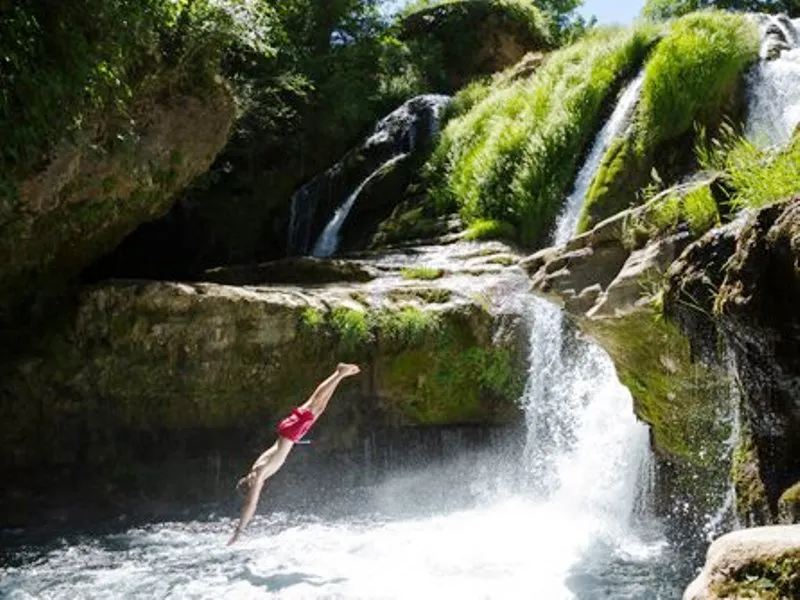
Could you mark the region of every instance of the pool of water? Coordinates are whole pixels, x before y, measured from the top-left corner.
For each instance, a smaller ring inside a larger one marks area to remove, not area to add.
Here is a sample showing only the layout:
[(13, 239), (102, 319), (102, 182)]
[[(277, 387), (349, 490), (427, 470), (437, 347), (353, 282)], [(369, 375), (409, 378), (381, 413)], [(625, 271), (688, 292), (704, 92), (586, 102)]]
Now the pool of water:
[[(235, 522), (208, 512), (203, 518), (184, 522), (165, 522), (91, 532), (70, 531), (48, 536), (23, 530), (5, 531), (1, 537), (0, 597), (18, 600), (34, 598), (340, 598), (585, 599), (604, 598), (653, 600), (679, 598), (687, 576), (677, 557), (653, 524), (620, 528), (588, 511), (580, 513), (560, 505), (519, 494), (499, 495), (492, 499), (475, 499), (468, 507), (432, 510), (423, 505), (415, 516), (413, 497), (405, 497), (404, 510), (363, 514), (355, 511), (330, 513), (271, 512), (263, 507), (240, 543), (228, 548), (226, 542)], [(409, 492), (409, 488), (389, 486), (375, 493)]]

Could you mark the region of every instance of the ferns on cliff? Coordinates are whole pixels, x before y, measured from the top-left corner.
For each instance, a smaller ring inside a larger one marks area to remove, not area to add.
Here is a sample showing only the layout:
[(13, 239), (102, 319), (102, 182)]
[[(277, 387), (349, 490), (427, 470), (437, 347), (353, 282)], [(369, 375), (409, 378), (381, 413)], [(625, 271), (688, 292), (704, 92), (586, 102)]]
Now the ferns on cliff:
[(467, 113), (449, 122), (430, 163), (434, 199), (442, 210), (457, 207), (467, 224), (483, 219), (506, 222), (517, 229), (521, 243), (534, 244), (542, 240), (572, 182), (582, 153), (599, 124), (601, 108), (623, 76), (635, 68), (653, 39), (655, 30), (639, 28), (631, 31), (607, 30), (597, 31), (576, 44), (553, 54), (532, 78), (514, 81), (495, 89)]

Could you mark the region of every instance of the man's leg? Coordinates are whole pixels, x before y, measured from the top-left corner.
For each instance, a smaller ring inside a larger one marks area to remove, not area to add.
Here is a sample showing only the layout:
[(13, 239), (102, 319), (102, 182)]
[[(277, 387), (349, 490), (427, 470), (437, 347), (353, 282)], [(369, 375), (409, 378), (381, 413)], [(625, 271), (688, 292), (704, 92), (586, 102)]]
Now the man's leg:
[(313, 393), (305, 403), (299, 408), (310, 410), (316, 419), (323, 413), (327, 406), (329, 401), (342, 379), (346, 377), (354, 375), (361, 371), (357, 365), (339, 363), (334, 372), (328, 378), (321, 382)]

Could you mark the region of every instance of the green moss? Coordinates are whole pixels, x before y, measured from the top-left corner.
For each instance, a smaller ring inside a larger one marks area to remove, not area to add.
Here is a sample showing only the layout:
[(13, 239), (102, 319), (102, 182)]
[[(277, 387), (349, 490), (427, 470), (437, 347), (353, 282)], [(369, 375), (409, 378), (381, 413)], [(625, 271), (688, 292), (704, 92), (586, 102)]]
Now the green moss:
[(517, 237), (517, 232), (513, 225), (502, 221), (481, 219), (472, 223), (465, 232), (463, 238), (468, 241), (483, 240), (494, 240), (498, 239), (507, 240), (515, 240)]
[(340, 344), (345, 352), (352, 352), (369, 344), (372, 338), (372, 334), (367, 311), (344, 308), (334, 308), (330, 314), (330, 323), (334, 330)]
[(311, 329), (312, 331), (317, 329), (322, 326), (325, 321), (325, 318), (322, 311), (309, 307), (305, 307), (301, 313), (302, 325), (306, 328)]
[(607, 30), (596, 31), (571, 47), (553, 53), (530, 79), (512, 81), (494, 88), (491, 93), (464, 115), (449, 122), (429, 163), (428, 172), (432, 182), (432, 198), (441, 211), (447, 211), (456, 206), (468, 225), (484, 219), (510, 223), (516, 230), (518, 240), (525, 244), (535, 244), (544, 238), (574, 178), (580, 158), (601, 118), (601, 109), (623, 77), (636, 67), (655, 37), (655, 28), (638, 28), (631, 31)]
[(601, 220), (639, 201), (639, 190), (647, 185), (654, 165), (677, 176), (694, 162), (694, 155), (684, 149), (690, 144), (695, 122), (715, 129), (721, 122), (726, 112), (735, 109), (740, 91), (741, 74), (758, 56), (758, 34), (756, 26), (745, 16), (715, 11), (706, 11), (681, 18), (672, 24), (667, 35), (658, 45), (647, 63), (641, 96), (634, 123), (627, 136), (614, 142), (604, 156), (599, 170), (588, 193), (580, 221), (579, 231), (585, 231)]
[(405, 267), (401, 269), (401, 275), (403, 279), (410, 280), (414, 279), (425, 280), (433, 280), (441, 278), (444, 274), (444, 270), (437, 268), (421, 266), (422, 267)]
[(405, 241), (420, 239), (430, 239), (446, 232), (446, 225), (441, 222), (430, 205), (426, 204), (419, 205), (409, 208), (407, 201), (399, 205), (393, 212), (392, 216), (381, 224), (370, 245), (373, 249)]
[(715, 597), (744, 599), (749, 598), (764, 600), (784, 600), (800, 597), (800, 550), (794, 550), (772, 558), (751, 561), (728, 574), (725, 581), (712, 587)]
[(766, 524), (769, 520), (770, 511), (767, 498), (766, 489), (760, 475), (760, 463), (754, 441), (751, 432), (744, 427), (740, 435), (739, 443), (734, 452), (733, 461), (731, 469), (731, 477), (736, 495), (736, 511), (740, 520), (750, 526)]
[(730, 429), (721, 416), (728, 390), (726, 383), (700, 365), (694, 363), (688, 341), (673, 324), (663, 318), (657, 318), (656, 309), (642, 310), (611, 320), (588, 321), (585, 326), (602, 344), (612, 357), (622, 382), (632, 393), (636, 415), (651, 426), (654, 443), (658, 450), (681, 462), (704, 467), (715, 466), (723, 452)]
[(522, 392), (523, 380), (522, 373), (509, 350), (491, 347), (486, 348), (461, 340), (450, 331), (444, 331), (438, 341), (423, 349), (413, 350), (403, 354), (391, 362), (386, 373), (385, 385), (389, 394), (408, 399), (398, 409), (411, 421), (422, 424), (436, 424), (474, 422), (486, 421), (492, 411), (514, 413), (515, 402)]

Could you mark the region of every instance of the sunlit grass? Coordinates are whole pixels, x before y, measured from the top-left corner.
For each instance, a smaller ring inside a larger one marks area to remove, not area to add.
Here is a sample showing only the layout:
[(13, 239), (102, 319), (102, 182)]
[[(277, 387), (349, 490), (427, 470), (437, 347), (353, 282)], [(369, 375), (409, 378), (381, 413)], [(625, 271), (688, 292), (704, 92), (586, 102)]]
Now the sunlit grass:
[(666, 37), (659, 44), (647, 64), (639, 114), (640, 124), (640, 143), (652, 146), (664, 140), (670, 139), (690, 130), (694, 121), (717, 116), (722, 100), (738, 82), (743, 69), (757, 58), (759, 39), (757, 28), (747, 17), (720, 11), (703, 11), (686, 16), (674, 23)]
[(464, 239), (468, 241), (485, 240), (494, 240), (498, 239), (511, 240), (516, 239), (516, 231), (513, 225), (505, 222), (493, 220), (477, 220), (470, 225), (464, 234)]
[(732, 209), (757, 208), (792, 197), (800, 192), (800, 135), (796, 135), (790, 144), (784, 148), (760, 149), (741, 136), (736, 134), (731, 128), (725, 128), (719, 138), (706, 145), (702, 140), (698, 143), (697, 152), (700, 163), (704, 168), (721, 172), (728, 185), (732, 189), (730, 200)]
[(448, 124), (430, 164), (434, 184), (432, 195), (442, 210), (457, 208), (468, 225), (481, 220), (505, 221), (515, 228), (521, 242), (532, 245), (542, 241), (573, 181), (580, 157), (599, 121), (601, 109), (622, 75), (631, 70), (642, 57), (655, 36), (655, 28), (640, 28), (630, 31), (614, 29), (599, 30), (570, 47), (554, 53), (532, 77), (494, 89), (468, 112)]
[(758, 58), (758, 29), (746, 16), (718, 11), (704, 11), (689, 15), (673, 22), (647, 62), (641, 95), (633, 126), (623, 138), (618, 138), (607, 151), (589, 191), (580, 220), (579, 231), (586, 230), (601, 220), (643, 199), (642, 190), (648, 187), (654, 167), (672, 178), (692, 167), (693, 156), (689, 148), (679, 146), (684, 136), (692, 134), (693, 123), (716, 127), (737, 99), (742, 97), (742, 75), (747, 66)]

